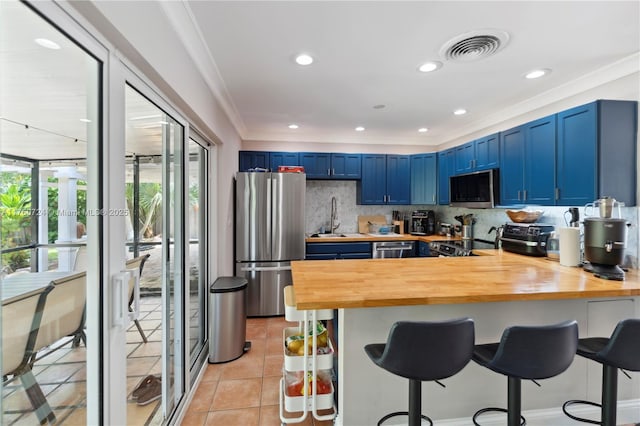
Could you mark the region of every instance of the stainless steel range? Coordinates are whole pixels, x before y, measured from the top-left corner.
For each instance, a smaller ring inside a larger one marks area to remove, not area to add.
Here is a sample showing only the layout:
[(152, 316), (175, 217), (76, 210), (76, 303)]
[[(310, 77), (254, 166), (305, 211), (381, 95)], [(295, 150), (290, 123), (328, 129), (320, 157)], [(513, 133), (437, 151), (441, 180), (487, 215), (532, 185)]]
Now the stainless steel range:
[(475, 249), (494, 249), (495, 247), (494, 243), (488, 240), (475, 239), (471, 240), (442, 240), (429, 242), (430, 256), (435, 257), (449, 257), (472, 256), (477, 255), (472, 251)]

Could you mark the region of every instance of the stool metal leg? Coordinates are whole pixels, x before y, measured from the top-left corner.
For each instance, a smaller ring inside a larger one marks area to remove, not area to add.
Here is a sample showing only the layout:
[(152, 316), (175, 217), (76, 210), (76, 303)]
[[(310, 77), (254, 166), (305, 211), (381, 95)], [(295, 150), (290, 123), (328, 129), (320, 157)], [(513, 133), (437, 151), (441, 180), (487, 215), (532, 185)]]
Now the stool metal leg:
[(522, 379), (508, 376), (508, 381), (508, 426), (521, 426), (521, 380)]
[(616, 426), (617, 397), (617, 368), (609, 365), (603, 365), (602, 399), (601, 420), (603, 426)]
[(421, 382), (417, 380), (409, 379), (409, 406), (408, 410), (409, 414), (409, 426), (420, 426), (421, 422)]

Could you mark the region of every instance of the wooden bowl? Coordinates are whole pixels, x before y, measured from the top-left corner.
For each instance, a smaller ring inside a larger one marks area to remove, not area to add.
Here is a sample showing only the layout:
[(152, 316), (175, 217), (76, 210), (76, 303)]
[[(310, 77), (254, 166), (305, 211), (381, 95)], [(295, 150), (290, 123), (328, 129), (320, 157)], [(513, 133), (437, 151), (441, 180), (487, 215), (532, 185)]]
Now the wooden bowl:
[(531, 223), (535, 222), (545, 213), (541, 210), (506, 210), (507, 214), (512, 221), (518, 223)]

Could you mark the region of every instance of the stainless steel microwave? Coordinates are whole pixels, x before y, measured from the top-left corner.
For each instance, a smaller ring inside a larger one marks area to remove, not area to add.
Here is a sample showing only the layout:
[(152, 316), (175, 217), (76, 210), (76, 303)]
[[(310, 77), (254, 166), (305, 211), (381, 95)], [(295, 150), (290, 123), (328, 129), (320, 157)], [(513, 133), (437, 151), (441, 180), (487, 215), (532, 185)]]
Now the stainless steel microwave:
[(451, 176), (449, 184), (450, 205), (456, 207), (481, 208), (492, 208), (499, 203), (499, 169), (489, 169), (475, 172)]

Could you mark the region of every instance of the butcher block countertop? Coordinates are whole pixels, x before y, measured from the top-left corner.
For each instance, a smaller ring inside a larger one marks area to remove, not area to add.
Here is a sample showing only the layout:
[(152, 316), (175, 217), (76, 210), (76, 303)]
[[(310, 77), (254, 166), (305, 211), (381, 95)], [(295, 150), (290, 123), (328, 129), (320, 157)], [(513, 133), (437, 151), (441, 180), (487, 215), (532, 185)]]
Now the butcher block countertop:
[(636, 269), (627, 272), (625, 281), (615, 281), (598, 278), (578, 267), (566, 267), (546, 258), (529, 257), (497, 250), (481, 250), (483, 256), (467, 257), (372, 259), (348, 260), (312, 260), (292, 262), (293, 283), (297, 310), (305, 310), (419, 305), (478, 303), (493, 302), (636, 296), (640, 296), (640, 278)]

